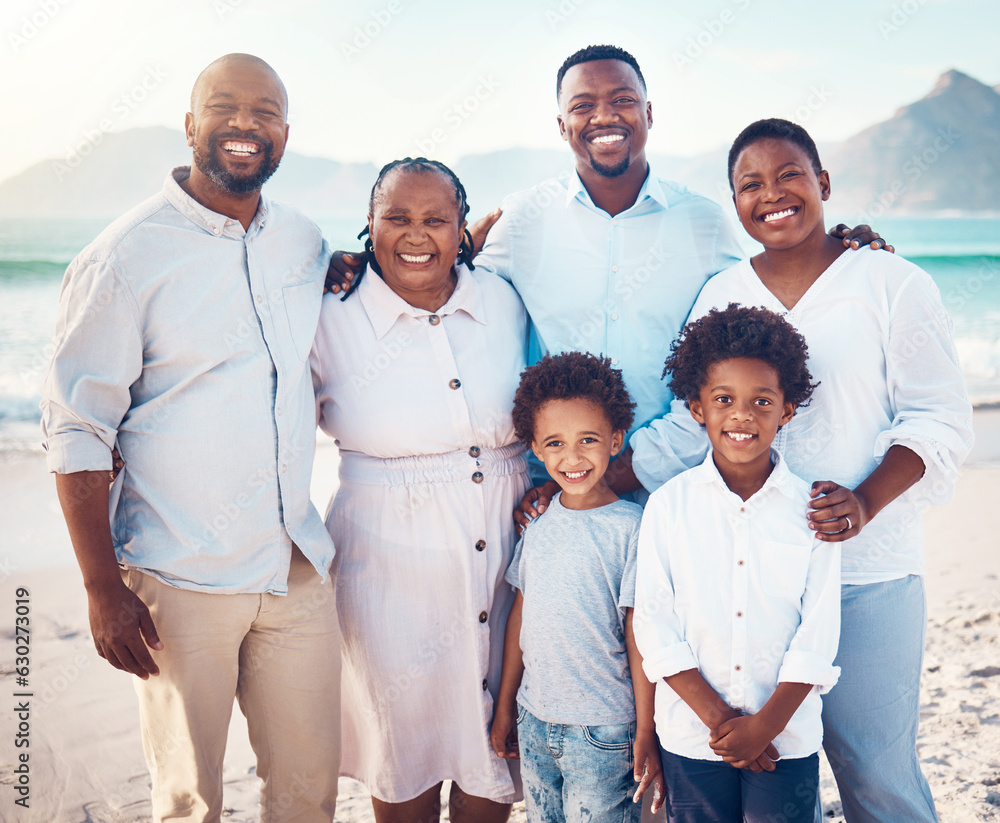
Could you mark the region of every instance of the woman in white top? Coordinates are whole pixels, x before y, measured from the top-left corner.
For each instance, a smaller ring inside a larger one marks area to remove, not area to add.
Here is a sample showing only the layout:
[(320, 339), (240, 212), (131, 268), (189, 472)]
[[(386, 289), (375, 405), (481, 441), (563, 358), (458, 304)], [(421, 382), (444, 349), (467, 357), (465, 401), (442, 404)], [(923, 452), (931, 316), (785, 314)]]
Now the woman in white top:
[(341, 453), (340, 486), (325, 520), (337, 547), (334, 569), (343, 643), (343, 774), (361, 780), (371, 792), (377, 822), (437, 820), (442, 780), (451, 779), (450, 814), (452, 821), (503, 821), (521, 792), (517, 771), (493, 752), (488, 735), (500, 674), (505, 624), (513, 593), (503, 579), (515, 542), (510, 512), (528, 486), (526, 464), (511, 421), (512, 399), (525, 362), (526, 316), (520, 300), (508, 283), (490, 274), (470, 275), (471, 244), (465, 230), (468, 208), (463, 187), (452, 172), (438, 162), (408, 158), (385, 166), (373, 188), (368, 215), (367, 271), (343, 300), (326, 295), (311, 360), (321, 428), (337, 439)]
[[(821, 167), (815, 145), (803, 128), (782, 120), (762, 120), (746, 128), (730, 151), (730, 178), (739, 219), (748, 233), (765, 247), (761, 253), (709, 279), (690, 314), (695, 319), (731, 302), (762, 306), (784, 315), (809, 343), (809, 369), (820, 382), (811, 403), (780, 431), (774, 443), (794, 473), (813, 483), (809, 522), (821, 540), (842, 542), (842, 635), (835, 665), (841, 668), (840, 681), (823, 699), (824, 745), (838, 783), (846, 821), (934, 821), (934, 804), (915, 753), (925, 621), (921, 506), (949, 500), (958, 468), (972, 444), (971, 413), (947, 315), (931, 277), (905, 259), (868, 248), (849, 250), (824, 234), (822, 203), (830, 196), (830, 176)], [(632, 445), (645, 472), (668, 478), (678, 464), (695, 460), (704, 434), (691, 428), (686, 410), (679, 408)]]

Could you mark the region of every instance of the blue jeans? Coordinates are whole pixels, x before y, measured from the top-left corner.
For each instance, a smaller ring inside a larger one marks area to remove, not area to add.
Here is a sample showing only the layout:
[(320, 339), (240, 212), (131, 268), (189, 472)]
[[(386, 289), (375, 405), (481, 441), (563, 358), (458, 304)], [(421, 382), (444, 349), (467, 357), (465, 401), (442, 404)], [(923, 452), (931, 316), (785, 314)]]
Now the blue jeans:
[(937, 821), (933, 799), (917, 758), (916, 745), (919, 715), (919, 689), (926, 625), (926, 610), (923, 579), (915, 575), (877, 584), (842, 586), (841, 640), (835, 664), (842, 668), (838, 683), (823, 699), (824, 746), (839, 788), (846, 823), (869, 821)]
[(666, 807), (667, 819), (671, 823), (787, 823), (793, 821), (804, 823), (812, 818), (818, 792), (818, 754), (800, 758), (777, 761), (772, 772), (755, 772), (748, 769), (740, 769), (721, 761), (692, 759), (661, 750), (661, 756), (667, 793)]
[(633, 804), (632, 799), (635, 790), (633, 750), (636, 723), (591, 726), (552, 724), (541, 721), (519, 706), (518, 721), (518, 737), (527, 816), (529, 823), (613, 823), (640, 823), (641, 803)]

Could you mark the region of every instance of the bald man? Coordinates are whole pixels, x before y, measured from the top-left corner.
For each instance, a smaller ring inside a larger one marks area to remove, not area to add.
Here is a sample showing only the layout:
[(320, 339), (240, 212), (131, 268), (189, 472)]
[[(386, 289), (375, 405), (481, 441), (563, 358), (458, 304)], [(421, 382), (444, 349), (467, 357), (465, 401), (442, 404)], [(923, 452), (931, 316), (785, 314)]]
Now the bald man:
[[(194, 165), (173, 169), (160, 192), (113, 223), (68, 266), (60, 300), (54, 355), (43, 388), (43, 430), (47, 455), (87, 591), (91, 629), (98, 655), (135, 678), (144, 748), (151, 775), (155, 820), (219, 821), (222, 810), (222, 765), (234, 697), (246, 717), (262, 783), (261, 822), (330, 823), (334, 814), (339, 763), (339, 635), (329, 570), (335, 547), (309, 497), (315, 426), (314, 399), (307, 359), (317, 323), (329, 252), (316, 226), (297, 211), (262, 197), (261, 189), (281, 160), (288, 133), (286, 90), (272, 68), (255, 56), (231, 53), (210, 64), (197, 79), (184, 123)], [(125, 464), (109, 490), (108, 476), (116, 446)]]

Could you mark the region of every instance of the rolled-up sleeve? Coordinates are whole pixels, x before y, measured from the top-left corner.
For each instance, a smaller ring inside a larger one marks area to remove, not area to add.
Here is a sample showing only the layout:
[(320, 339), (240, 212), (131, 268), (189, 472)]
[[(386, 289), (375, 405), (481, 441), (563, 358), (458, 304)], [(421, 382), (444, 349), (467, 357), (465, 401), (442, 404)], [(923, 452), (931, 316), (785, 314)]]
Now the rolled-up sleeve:
[(51, 361), (42, 388), (42, 429), (49, 471), (62, 474), (93, 470), (109, 470), (118, 427), (130, 406), (130, 386), (141, 375), (143, 346), (134, 299), (110, 263), (106, 261), (79, 259), (71, 264), (65, 276), (61, 293)]
[(657, 548), (657, 535), (662, 535), (666, 526), (656, 499), (652, 498), (644, 511), (638, 539), (635, 603), (633, 614), (633, 630), (637, 647), (642, 655), (644, 672), (650, 681), (654, 682), (682, 671), (699, 668), (694, 653), (683, 635), (682, 626), (674, 608), (675, 595), (673, 582), (668, 565)]
[(928, 274), (918, 270), (911, 274), (895, 296), (890, 313), (886, 367), (889, 398), (894, 416), (891, 426), (877, 437), (874, 447), (874, 458), (880, 461), (892, 445), (901, 445), (917, 453), (925, 464), (925, 474), (909, 493), (920, 504), (941, 504), (951, 499), (959, 468), (973, 445), (972, 412), (952, 335), (952, 323), (942, 304), (938, 289)]
[(814, 539), (801, 608), (801, 621), (782, 659), (777, 678), (778, 682), (807, 683), (817, 685), (821, 694), (827, 693), (839, 680), (840, 668), (833, 665), (839, 646), (841, 603), (840, 568), (840, 545)]

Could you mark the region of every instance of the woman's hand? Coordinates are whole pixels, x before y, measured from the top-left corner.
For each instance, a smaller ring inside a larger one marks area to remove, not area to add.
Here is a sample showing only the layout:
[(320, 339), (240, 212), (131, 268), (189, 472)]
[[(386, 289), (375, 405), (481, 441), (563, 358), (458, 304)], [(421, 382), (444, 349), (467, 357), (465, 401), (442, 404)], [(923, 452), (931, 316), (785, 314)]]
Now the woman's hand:
[(539, 486), (528, 489), (523, 496), (518, 507), (513, 513), (513, 517), (517, 526), (517, 533), (521, 534), (526, 527), (538, 516), (542, 514), (547, 508), (553, 495), (559, 491), (560, 487), (555, 481), (550, 480)]
[(894, 247), (886, 242), (881, 236), (866, 224), (861, 224), (851, 229), (845, 224), (838, 224), (829, 231), (830, 236), (843, 240), (844, 246), (856, 249), (863, 245), (868, 245), (873, 249), (882, 249), (894, 254)]
[(513, 707), (500, 705), (498, 700), (490, 732), (490, 738), (492, 747), (497, 756), (504, 759), (519, 759), (519, 753), (516, 714), (516, 703)]
[(355, 253), (339, 251), (334, 251), (329, 264), (325, 282), (324, 293), (329, 292), (336, 294), (349, 291), (355, 278), (364, 269), (364, 255), (360, 253)]
[(502, 214), (502, 210), (498, 207), (483, 217), (477, 220), (469, 226), (469, 231), (473, 244), (473, 257), (479, 254), (485, 244), (486, 239), (490, 229), (499, 219)]
[(665, 799), (665, 790), (659, 744), (654, 729), (636, 732), (634, 747), (634, 779), (639, 784), (633, 797), (633, 803), (641, 803), (642, 796), (649, 787), (653, 786), (653, 797), (651, 810), (654, 814), (661, 808)]
[(812, 484), (810, 495), (812, 499), (809, 503), (810, 511), (807, 516), (809, 528), (816, 532), (818, 539), (828, 542), (840, 542), (857, 536), (870, 520), (862, 501), (852, 490), (831, 481), (817, 481)]

